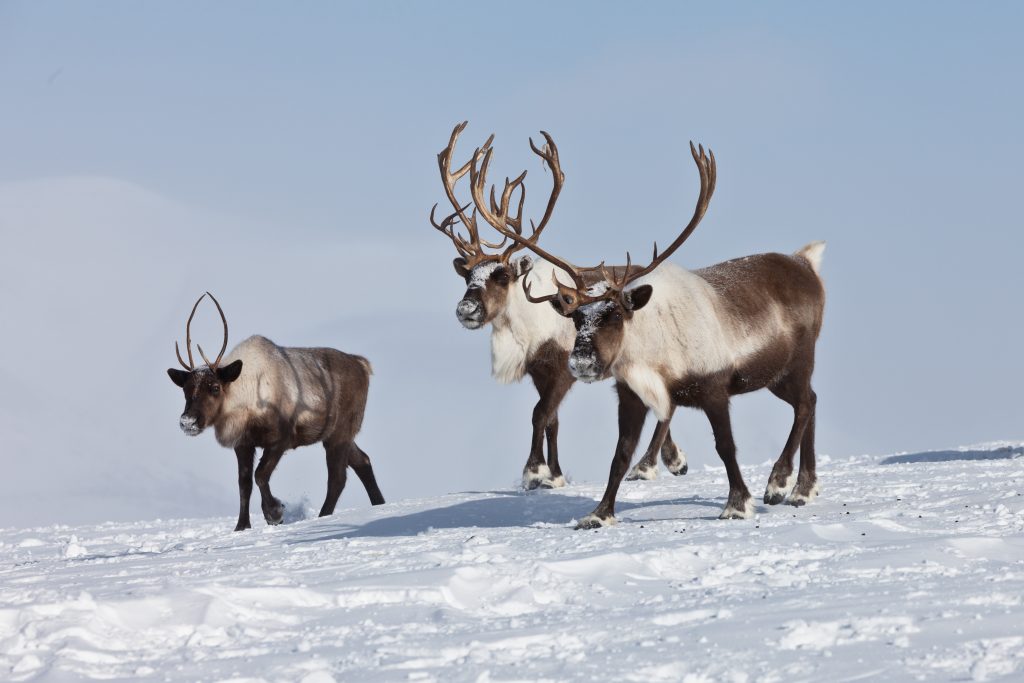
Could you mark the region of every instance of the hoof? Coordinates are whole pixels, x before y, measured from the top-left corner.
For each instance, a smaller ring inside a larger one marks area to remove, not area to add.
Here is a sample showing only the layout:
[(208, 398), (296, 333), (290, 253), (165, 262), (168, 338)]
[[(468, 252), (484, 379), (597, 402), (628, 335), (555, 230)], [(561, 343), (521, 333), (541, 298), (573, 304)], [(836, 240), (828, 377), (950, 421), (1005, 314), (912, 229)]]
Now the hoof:
[(648, 467), (643, 463), (638, 463), (627, 475), (626, 479), (630, 481), (641, 480), (653, 480), (657, 478), (658, 474), (657, 466)]
[(684, 461), (681, 466), (677, 465), (676, 469), (673, 469), (673, 466), (668, 466), (669, 472), (675, 476), (680, 476), (685, 475), (688, 471), (688, 464)]
[(234, 529), (235, 532), (251, 529), (251, 523), (247, 520), (245, 522), (239, 521)]
[(790, 495), (788, 501), (790, 505), (797, 507), (803, 506), (809, 503), (820, 493), (816, 482), (808, 487), (801, 486), (799, 482), (794, 490)]
[(752, 498), (748, 497), (741, 503), (735, 503), (731, 501), (724, 509), (719, 518), (720, 519), (748, 519), (753, 515), (754, 509)]
[(550, 469), (546, 464), (541, 464), (533, 471), (530, 467), (524, 468), (522, 485), (525, 490), (534, 490), (543, 486), (547, 482), (552, 480)]
[(766, 488), (763, 500), (765, 504), (774, 505), (780, 504), (783, 501), (793, 488), (796, 478), (795, 474), (790, 473), (781, 484), (775, 483), (779, 480), (773, 473)]
[(566, 481), (563, 475), (557, 475), (559, 476), (541, 482), (540, 487), (542, 488), (549, 489), (564, 488), (566, 485)]
[(685, 452), (676, 445), (675, 448), (675, 459), (665, 460), (663, 450), (663, 461), (670, 473), (676, 476), (685, 475), (688, 471), (688, 464)]
[(283, 521), (285, 506), (278, 501), (276, 504), (264, 510), (264, 516), (268, 525), (279, 525)]
[(593, 514), (589, 514), (578, 521), (575, 530), (583, 530), (596, 529), (612, 525), (616, 523), (616, 519), (612, 516), (603, 518)]

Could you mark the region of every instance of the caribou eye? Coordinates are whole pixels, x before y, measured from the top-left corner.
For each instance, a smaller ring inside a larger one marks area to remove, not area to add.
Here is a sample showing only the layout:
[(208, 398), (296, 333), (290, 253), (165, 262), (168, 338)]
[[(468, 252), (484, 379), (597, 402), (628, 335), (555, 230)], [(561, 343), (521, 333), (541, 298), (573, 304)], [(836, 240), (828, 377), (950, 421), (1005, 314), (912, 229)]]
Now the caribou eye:
[(510, 277), (508, 272), (504, 269), (500, 269), (495, 271), (491, 278), (501, 285), (507, 285), (510, 281)]
[(213, 385), (210, 391), (213, 396), (219, 395), (220, 391), (220, 387), (217, 385)]

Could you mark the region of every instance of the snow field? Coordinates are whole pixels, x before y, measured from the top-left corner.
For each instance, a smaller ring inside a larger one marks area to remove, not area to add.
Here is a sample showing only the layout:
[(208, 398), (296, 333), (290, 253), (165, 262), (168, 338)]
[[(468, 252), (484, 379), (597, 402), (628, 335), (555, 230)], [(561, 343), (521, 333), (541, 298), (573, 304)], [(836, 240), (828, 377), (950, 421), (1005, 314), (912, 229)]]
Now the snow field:
[[(459, 681), (590, 681), (1011, 680), (1024, 674), (1024, 445), (1004, 443), (956, 451), (884, 457), (819, 458), (821, 497), (804, 508), (758, 505), (752, 520), (718, 520), (727, 490), (725, 475), (712, 454), (697, 455), (688, 475), (622, 484), (615, 527), (583, 532), (570, 527), (600, 499), (604, 483), (574, 484), (559, 490), (474, 492), (403, 502), (316, 519), (308, 503), (292, 505), (285, 525), (233, 534), (234, 517), (0, 530), (0, 680), (38, 680)], [(753, 494), (763, 491), (772, 462), (743, 467)]]

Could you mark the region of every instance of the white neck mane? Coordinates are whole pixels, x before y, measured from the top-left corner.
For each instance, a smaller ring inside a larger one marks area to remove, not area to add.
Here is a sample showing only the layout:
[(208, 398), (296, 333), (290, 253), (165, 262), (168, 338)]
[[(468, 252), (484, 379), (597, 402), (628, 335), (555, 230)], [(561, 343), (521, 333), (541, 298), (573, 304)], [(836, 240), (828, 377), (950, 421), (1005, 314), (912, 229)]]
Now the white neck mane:
[[(554, 341), (561, 349), (570, 350), (573, 344), (575, 331), (572, 321), (560, 315), (547, 303), (534, 304), (525, 299), (521, 277), (511, 283), (505, 310), (492, 321), (491, 349), (492, 353), (492, 374), (499, 382), (510, 383), (520, 381), (525, 374), (527, 363), (545, 342)], [(559, 280), (567, 284), (571, 281), (568, 276), (547, 261), (537, 260), (530, 271), (525, 276), (531, 285), (531, 293), (536, 297), (554, 292), (551, 274), (557, 270), (560, 274)]]

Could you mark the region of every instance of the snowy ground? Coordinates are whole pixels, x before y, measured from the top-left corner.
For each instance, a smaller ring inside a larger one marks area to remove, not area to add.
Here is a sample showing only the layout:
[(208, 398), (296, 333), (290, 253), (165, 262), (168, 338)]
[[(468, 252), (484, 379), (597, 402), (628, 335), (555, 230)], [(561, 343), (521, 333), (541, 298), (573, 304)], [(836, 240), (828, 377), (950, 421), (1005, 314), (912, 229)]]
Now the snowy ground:
[[(624, 680), (628, 681), (979, 680), (1024, 678), (1024, 444), (1000, 444), (956, 451), (884, 457), (820, 458), (822, 497), (808, 508), (758, 506), (758, 515), (749, 521), (718, 521), (726, 490), (723, 468), (696, 465), (686, 477), (624, 483), (619, 499), (619, 525), (594, 532), (574, 532), (569, 521), (590, 511), (603, 485), (576, 483), (561, 491), (463, 493), (309, 520), (293, 505), (293, 524), (232, 534), (233, 518), (0, 530), (0, 680), (64, 680), (76, 679), (382, 681)], [(762, 492), (770, 464), (744, 468), (751, 490)]]

